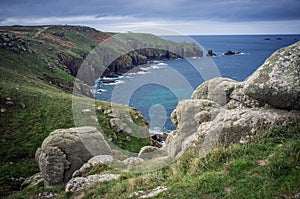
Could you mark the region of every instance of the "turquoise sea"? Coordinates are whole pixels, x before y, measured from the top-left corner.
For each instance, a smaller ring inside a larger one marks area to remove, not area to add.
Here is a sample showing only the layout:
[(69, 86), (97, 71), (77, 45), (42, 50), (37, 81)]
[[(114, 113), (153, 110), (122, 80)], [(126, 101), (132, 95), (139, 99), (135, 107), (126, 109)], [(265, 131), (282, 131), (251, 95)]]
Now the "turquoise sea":
[[(156, 132), (168, 132), (175, 128), (170, 119), (170, 114), (176, 107), (179, 100), (189, 99), (192, 93), (203, 81), (219, 76), (231, 78), (238, 81), (243, 81), (257, 69), (274, 51), (300, 40), (300, 35), (252, 35), (200, 36), (188, 36), (191, 38), (206, 50), (211, 48), (217, 56), (213, 57), (194, 58), (171, 60), (158, 61), (151, 63), (151, 67), (144, 68), (138, 73), (128, 73), (118, 78), (117, 82), (112, 84), (98, 84), (97, 89), (103, 91), (95, 94), (96, 98), (102, 100), (125, 104), (139, 109), (150, 124), (150, 128)], [(162, 38), (178, 41), (185, 41), (186, 37), (178, 36), (166, 36)], [(240, 53), (233, 55), (223, 55), (228, 50)]]

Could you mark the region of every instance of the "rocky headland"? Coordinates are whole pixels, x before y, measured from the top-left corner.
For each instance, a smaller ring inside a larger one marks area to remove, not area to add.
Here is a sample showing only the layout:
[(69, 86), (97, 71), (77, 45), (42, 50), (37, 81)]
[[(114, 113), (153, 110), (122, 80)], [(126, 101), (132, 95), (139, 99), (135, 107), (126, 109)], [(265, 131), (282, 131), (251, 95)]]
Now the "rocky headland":
[[(300, 59), (300, 42), (277, 51), (254, 73), (243, 82), (238, 82), (225, 78), (215, 78), (201, 84), (194, 92), (191, 99), (180, 101), (177, 107), (172, 114), (172, 120), (177, 129), (167, 136), (167, 147), (162, 149), (152, 146), (144, 146), (135, 157), (125, 157), (121, 160), (117, 160), (116, 153), (112, 151), (102, 136), (100, 149), (95, 144), (91, 144), (96, 155), (94, 156), (79, 147), (81, 141), (77, 138), (80, 133), (88, 139), (94, 140), (93, 133), (98, 131), (94, 127), (82, 127), (71, 129), (54, 131), (43, 143), (41, 149), (38, 149), (36, 157), (41, 171), (40, 176), (36, 182), (41, 182), (40, 179), (44, 179), (45, 185), (53, 185), (67, 182), (66, 192), (71, 192), (83, 190), (95, 183), (120, 178), (118, 174), (93, 175), (83, 176), (94, 168), (104, 164), (108, 165), (118, 162), (119, 169), (128, 171), (148, 165), (162, 164), (166, 166), (174, 160), (182, 156), (189, 150), (203, 157), (217, 146), (229, 146), (233, 144), (248, 144), (257, 133), (275, 126), (284, 126), (300, 122)], [(115, 121), (111, 121), (111, 126), (119, 132), (122, 125)], [(106, 112), (115, 118), (117, 113)], [(36, 175), (26, 180), (27, 186), (31, 178), (36, 178)]]

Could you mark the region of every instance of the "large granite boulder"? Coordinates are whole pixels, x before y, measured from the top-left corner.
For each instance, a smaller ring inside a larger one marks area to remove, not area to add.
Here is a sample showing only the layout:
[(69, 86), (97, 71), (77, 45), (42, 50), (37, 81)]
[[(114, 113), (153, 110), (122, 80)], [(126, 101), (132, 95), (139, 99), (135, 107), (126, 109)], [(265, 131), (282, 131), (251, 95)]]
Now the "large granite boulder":
[(36, 159), (40, 168), (41, 174), (45, 181), (45, 187), (58, 184), (69, 181), (71, 179), (73, 172), (80, 168), (87, 161), (94, 156), (99, 155), (111, 155), (111, 151), (110, 147), (105, 140), (102, 134), (94, 127), (77, 127), (79, 128), (61, 129), (56, 130), (49, 135), (43, 142), (41, 148), (38, 149), (36, 153)]
[(295, 43), (295, 44), (277, 51), (269, 58), (267, 59), (265, 63), (246, 80), (244, 88), (245, 94), (250, 96), (260, 101), (268, 104), (272, 106), (277, 108), (290, 110), (293, 109), (300, 109), (300, 42)]
[(184, 139), (189, 136), (197, 132), (198, 127), (202, 122), (206, 122), (211, 120), (217, 113), (214, 111), (218, 111), (217, 107), (220, 107), (217, 103), (207, 100), (184, 100), (180, 101), (178, 105), (171, 115), (172, 122), (176, 125), (176, 130), (171, 133), (168, 137), (166, 141), (167, 145), (167, 151), (171, 157), (175, 157), (181, 150), (181, 146)]
[(227, 146), (234, 143), (248, 143), (254, 135), (261, 131), (274, 126), (284, 126), (291, 123), (300, 123), (300, 42), (293, 45), (275, 52), (259, 69), (244, 82), (237, 82), (233, 80), (225, 78), (215, 78), (205, 82), (198, 87), (194, 92), (191, 100), (181, 100), (171, 116), (172, 122), (176, 125), (176, 130), (169, 134), (167, 138), (167, 152), (170, 157), (179, 157), (186, 151), (190, 149), (197, 150), (200, 154), (204, 155), (212, 149), (216, 144), (219, 144)]
[(222, 106), (226, 104), (230, 99), (230, 95), (232, 91), (233, 91), (235, 86), (238, 82), (235, 81), (231, 79), (218, 77), (207, 81), (202, 84), (194, 91), (192, 95), (192, 99), (206, 99), (211, 100), (221, 105)]

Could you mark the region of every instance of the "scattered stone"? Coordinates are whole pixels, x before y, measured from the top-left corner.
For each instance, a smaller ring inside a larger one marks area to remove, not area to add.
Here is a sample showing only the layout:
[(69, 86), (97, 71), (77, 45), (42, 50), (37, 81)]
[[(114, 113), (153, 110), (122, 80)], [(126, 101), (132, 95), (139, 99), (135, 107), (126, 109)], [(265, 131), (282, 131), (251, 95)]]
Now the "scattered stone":
[(109, 181), (115, 179), (117, 179), (121, 176), (118, 174), (104, 174), (102, 175), (97, 174), (93, 175), (90, 175), (86, 177), (80, 177), (72, 178), (67, 184), (65, 190), (65, 192), (75, 192), (84, 190), (95, 183), (100, 182), (104, 182)]
[(18, 52), (23, 52), (27, 50), (26, 43), (23, 39), (19, 38), (14, 35), (6, 33), (2, 33), (1, 35), (0, 33), (0, 47), (11, 51)]
[(95, 109), (99, 112), (102, 112), (103, 111), (102, 106), (99, 106)]
[(168, 190), (168, 188), (164, 186), (158, 186), (158, 187), (150, 191), (150, 193), (140, 196), (139, 198), (151, 198), (155, 197), (161, 193), (163, 192), (167, 192)]
[(112, 112), (108, 114), (109, 117), (116, 118), (120, 118), (120, 112), (116, 110), (112, 110)]
[(98, 118), (96, 117), (98, 116), (92, 115), (90, 117), (93, 121), (98, 122), (99, 122)]
[(144, 162), (144, 159), (137, 157), (130, 157), (124, 160), (123, 159), (123, 163), (127, 166), (130, 166), (140, 164), (138, 163)]
[(92, 110), (88, 109), (84, 109), (81, 111), (83, 114), (90, 115), (94, 112)]
[(108, 114), (112, 113), (112, 110), (110, 109), (107, 110), (106, 111), (105, 109), (104, 114)]
[(43, 192), (41, 193), (40, 193), (37, 195), (30, 198), (31, 199), (39, 199), (48, 198), (52, 198), (57, 196), (57, 194), (50, 192)]
[(44, 182), (44, 178), (43, 180), (41, 173), (37, 173), (30, 177), (25, 179), (23, 183), (21, 185), (21, 189), (23, 189), (28, 186), (32, 186), (37, 185)]
[(6, 111), (6, 109), (5, 108), (1, 108), (1, 113), (5, 113)]
[(21, 103), (22, 108), (25, 109), (26, 107), (27, 106), (23, 103)]

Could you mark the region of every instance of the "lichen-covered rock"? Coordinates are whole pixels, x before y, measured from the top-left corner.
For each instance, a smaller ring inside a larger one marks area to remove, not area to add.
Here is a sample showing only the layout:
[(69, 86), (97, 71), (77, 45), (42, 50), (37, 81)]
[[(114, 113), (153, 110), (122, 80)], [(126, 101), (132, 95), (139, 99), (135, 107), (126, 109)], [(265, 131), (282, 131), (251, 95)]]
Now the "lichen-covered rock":
[(229, 96), (230, 100), (226, 105), (226, 106), (228, 109), (239, 108), (251, 108), (260, 107), (264, 105), (264, 103), (260, 102), (257, 100), (245, 94), (244, 89), (244, 82), (240, 82), (242, 83), (237, 83), (234, 88), (234, 89)]
[(185, 138), (197, 132), (198, 127), (201, 123), (209, 121), (216, 115), (218, 110), (219, 104), (212, 101), (206, 100), (201, 100), (195, 99), (193, 100), (186, 100), (180, 101), (178, 105), (171, 115), (171, 119), (176, 126), (176, 131), (174, 131), (168, 136), (167, 141), (167, 151), (171, 157), (175, 157), (181, 150), (182, 143)]
[(230, 95), (234, 88), (237, 83), (237, 82), (231, 79), (218, 77), (207, 81), (203, 83), (196, 89), (192, 95), (192, 99), (207, 99), (215, 102), (221, 105), (222, 106), (226, 104), (230, 99)]
[(256, 99), (261, 102), (266, 103), (274, 107), (291, 110), (292, 109), (300, 109), (300, 42), (295, 43), (295, 44), (285, 48), (283, 48), (275, 52), (271, 57), (267, 59), (265, 63), (246, 80), (244, 90), (245, 94)]
[(216, 117), (215, 119), (209, 122), (200, 125), (197, 131), (197, 138), (193, 140), (198, 144), (193, 145), (198, 148), (204, 154), (211, 149), (217, 144), (221, 144), (227, 146), (231, 144), (238, 143), (246, 143), (251, 140), (254, 135), (259, 132), (270, 128), (274, 126), (284, 126), (290, 123), (294, 123), (300, 120), (300, 111), (294, 111), (290, 112), (282, 110), (272, 109), (235, 109), (229, 110), (223, 109)]
[(21, 185), (21, 189), (23, 189), (28, 186), (33, 186), (44, 182), (44, 178), (43, 180), (41, 173), (37, 173), (32, 176), (27, 178), (26, 178), (24, 182)]
[(90, 186), (98, 182), (104, 182), (109, 181), (115, 179), (117, 179), (121, 176), (118, 174), (104, 174), (102, 175), (96, 174), (94, 175), (90, 175), (86, 177), (80, 177), (72, 178), (67, 184), (65, 190), (65, 192), (75, 192), (79, 191), (84, 190)]
[(72, 177), (76, 177), (81, 176), (84, 174), (88, 173), (91, 169), (95, 167), (103, 164), (107, 164), (113, 161), (113, 156), (109, 155), (97, 155), (99, 156), (95, 156), (88, 160), (88, 162), (87, 162), (81, 166), (81, 168), (77, 170), (73, 173)]
[(56, 130), (49, 135), (43, 142), (41, 148), (37, 150), (36, 157), (42, 176), (45, 180), (45, 187), (58, 184), (68, 181), (72, 176), (73, 172), (80, 168), (80, 167), (92, 157), (98, 155), (110, 155), (111, 151), (110, 147), (106, 142), (102, 134), (94, 127), (77, 127), (79, 128), (61, 129)]

